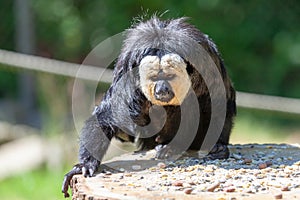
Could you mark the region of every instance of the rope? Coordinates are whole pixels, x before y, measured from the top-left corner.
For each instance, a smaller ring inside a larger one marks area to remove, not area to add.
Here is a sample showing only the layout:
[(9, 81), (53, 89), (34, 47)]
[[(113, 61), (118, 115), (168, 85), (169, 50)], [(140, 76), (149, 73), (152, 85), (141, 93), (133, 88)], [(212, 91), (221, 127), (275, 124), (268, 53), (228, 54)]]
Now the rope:
[(274, 111), (289, 113), (300, 114), (300, 101), (299, 99), (283, 97), (274, 96), (257, 94), (241, 92), (237, 92), (237, 105), (241, 107), (247, 108), (258, 109)]
[[(0, 50), (0, 63), (8, 65), (15, 67), (20, 68), (31, 70), (46, 72), (70, 77), (79, 78), (87, 80), (98, 81), (99, 79), (99, 74), (103, 74), (100, 81), (104, 82), (111, 83), (112, 79), (112, 70), (102, 68), (98, 67), (85, 65), (75, 64), (57, 60), (30, 55), (23, 54), (4, 50)], [(77, 73), (79, 69), (80, 69), (80, 73)]]
[[(101, 78), (101, 82), (111, 83), (112, 79), (112, 70), (102, 68), (93, 66), (83, 65), (70, 63), (62, 61), (30, 55), (23, 54), (4, 50), (0, 50), (0, 63), (6, 64), (14, 67), (50, 73), (88, 80), (99, 81), (99, 74), (103, 74)], [(290, 98), (256, 94), (241, 92), (237, 92), (237, 105), (241, 107), (248, 108), (275, 111), (289, 113), (300, 114), (300, 100), (298, 99)], [(80, 73), (77, 73), (79, 69), (80, 69)]]

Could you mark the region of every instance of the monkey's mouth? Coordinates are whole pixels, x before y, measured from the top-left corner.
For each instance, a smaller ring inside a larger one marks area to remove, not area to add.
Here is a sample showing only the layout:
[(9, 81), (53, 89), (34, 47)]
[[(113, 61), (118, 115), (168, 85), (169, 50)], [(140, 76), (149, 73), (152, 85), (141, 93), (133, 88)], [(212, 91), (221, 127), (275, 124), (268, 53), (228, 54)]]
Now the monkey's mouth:
[(163, 102), (167, 102), (171, 101), (174, 97), (175, 96), (171, 86), (168, 82), (169, 81), (164, 80), (160, 80), (159, 82), (158, 80), (154, 88), (154, 95), (156, 100)]

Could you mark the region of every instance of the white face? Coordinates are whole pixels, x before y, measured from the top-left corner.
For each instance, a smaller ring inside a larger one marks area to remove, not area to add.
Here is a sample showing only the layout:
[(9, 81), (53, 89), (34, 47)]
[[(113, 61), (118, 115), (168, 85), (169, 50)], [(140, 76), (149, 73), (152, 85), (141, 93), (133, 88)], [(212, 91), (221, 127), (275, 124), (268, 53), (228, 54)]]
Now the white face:
[[(191, 83), (189, 76), (186, 70), (186, 64), (180, 56), (176, 54), (166, 54), (160, 58), (157, 56), (147, 56), (142, 59), (139, 66), (140, 83), (142, 91), (148, 100), (154, 104), (163, 106), (166, 105), (180, 105), (185, 98), (189, 90)], [(163, 88), (167, 88), (169, 94), (173, 94), (168, 96), (170, 98), (158, 98), (157, 92), (159, 92), (157, 88), (161, 88), (161, 84)]]

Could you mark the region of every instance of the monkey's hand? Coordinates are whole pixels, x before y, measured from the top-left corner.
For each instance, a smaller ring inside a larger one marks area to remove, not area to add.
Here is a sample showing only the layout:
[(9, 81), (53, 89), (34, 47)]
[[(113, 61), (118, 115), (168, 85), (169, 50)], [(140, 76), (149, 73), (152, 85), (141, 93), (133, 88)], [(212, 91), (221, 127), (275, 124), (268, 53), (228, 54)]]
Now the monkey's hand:
[[(68, 190), (71, 183), (70, 182), (73, 176), (77, 174), (81, 174), (85, 177), (90, 177), (94, 175), (95, 171), (97, 171), (101, 161), (109, 145), (111, 139), (115, 134), (114, 130), (109, 126), (105, 126), (103, 120), (99, 123), (97, 118), (94, 114), (86, 121), (80, 135), (79, 164), (75, 165), (71, 171), (65, 175), (64, 180), (62, 186), (62, 191), (65, 197), (69, 197)], [(95, 158), (97, 155), (97, 159)]]
[(97, 171), (98, 167), (99, 167), (100, 163), (99, 161), (92, 157), (90, 157), (90, 158), (87, 162), (74, 165), (73, 169), (64, 176), (64, 179), (62, 185), (62, 193), (64, 193), (64, 197), (66, 198), (70, 196), (68, 192), (69, 187), (71, 184), (71, 180), (73, 176), (79, 174), (83, 174), (85, 178), (86, 177), (90, 177), (94, 175), (95, 171)]
[(155, 147), (156, 153), (156, 158), (161, 159), (170, 159), (173, 157), (171, 156), (176, 156), (181, 153), (183, 152), (179, 150), (181, 149), (179, 149), (175, 148), (168, 144), (169, 145), (164, 145), (160, 144)]

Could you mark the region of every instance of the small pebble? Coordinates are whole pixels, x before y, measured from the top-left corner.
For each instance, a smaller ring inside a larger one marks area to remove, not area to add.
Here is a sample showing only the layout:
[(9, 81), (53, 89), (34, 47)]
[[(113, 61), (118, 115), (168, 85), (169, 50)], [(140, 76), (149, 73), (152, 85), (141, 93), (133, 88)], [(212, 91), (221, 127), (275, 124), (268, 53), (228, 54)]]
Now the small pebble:
[(119, 168), (120, 173), (121, 172), (125, 172), (125, 169), (123, 168)]
[(173, 184), (171, 185), (179, 187), (183, 186), (183, 181), (178, 180), (178, 181), (173, 182)]
[(282, 199), (283, 197), (284, 196), (280, 193), (273, 196), (275, 197), (273, 198), (278, 199)]
[(265, 163), (260, 163), (258, 166), (259, 169), (263, 169), (267, 168), (267, 164)]
[(105, 175), (111, 175), (113, 174), (109, 171), (107, 171), (106, 170)]
[(244, 165), (245, 164), (251, 164), (252, 163), (252, 159), (246, 158), (243, 160)]
[(268, 168), (270, 166), (273, 165), (272, 161), (267, 161), (265, 162)]
[(208, 187), (207, 190), (208, 192), (212, 192), (217, 188), (220, 186), (220, 182), (216, 182), (218, 183), (215, 183)]
[(282, 186), (281, 189), (281, 191), (289, 191), (289, 187), (287, 186)]
[(186, 188), (184, 191), (185, 194), (191, 194), (193, 190), (193, 188)]
[(192, 186), (188, 183), (187, 182), (183, 182), (182, 186), (186, 188), (188, 188)]
[(223, 190), (226, 192), (234, 192), (235, 190), (235, 188), (233, 187), (228, 187)]
[(300, 161), (298, 161), (293, 164), (299, 166), (300, 166)]
[(162, 162), (160, 162), (157, 164), (157, 168), (158, 167), (162, 169), (166, 168), (166, 164)]
[(232, 156), (236, 159), (238, 160), (242, 158), (242, 156), (238, 154), (233, 153)]
[(188, 182), (190, 185), (196, 185), (196, 183), (192, 181)]
[(148, 187), (146, 188), (148, 192), (149, 191), (155, 191), (157, 189), (153, 186)]
[(132, 165), (131, 169), (132, 167), (132, 170), (141, 170), (142, 166), (141, 168), (141, 165)]
[(127, 177), (131, 177), (133, 175), (130, 173), (125, 173), (124, 176)]
[(245, 193), (254, 194), (256, 191), (252, 189), (248, 189), (244, 190)]

